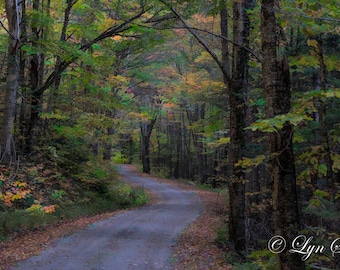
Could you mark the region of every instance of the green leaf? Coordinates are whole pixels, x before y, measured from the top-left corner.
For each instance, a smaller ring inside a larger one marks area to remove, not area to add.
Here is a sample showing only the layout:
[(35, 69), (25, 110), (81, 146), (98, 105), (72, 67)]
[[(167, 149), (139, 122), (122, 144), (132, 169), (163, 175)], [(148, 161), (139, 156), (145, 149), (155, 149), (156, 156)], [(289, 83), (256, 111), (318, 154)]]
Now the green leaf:
[(26, 44), (22, 46), (22, 50), (28, 55), (33, 55), (38, 53), (38, 50), (34, 47)]
[(327, 168), (326, 164), (320, 164), (318, 167), (319, 174), (322, 174), (322, 176), (326, 176), (327, 174)]
[(264, 106), (266, 103), (264, 99), (265, 98), (261, 98), (257, 100), (255, 104), (258, 106)]
[(329, 196), (329, 194), (325, 191), (317, 189), (313, 192), (314, 196), (322, 198), (325, 198)]
[(254, 158), (248, 158), (244, 157), (236, 163), (235, 162), (234, 166), (239, 166), (243, 168), (252, 167), (252, 166), (256, 167), (263, 163), (266, 158), (266, 156), (264, 155), (259, 155)]
[(224, 138), (220, 138), (220, 139), (213, 142), (208, 143), (207, 146), (209, 148), (216, 148), (223, 147), (229, 144), (230, 142), (230, 137), (222, 137)]

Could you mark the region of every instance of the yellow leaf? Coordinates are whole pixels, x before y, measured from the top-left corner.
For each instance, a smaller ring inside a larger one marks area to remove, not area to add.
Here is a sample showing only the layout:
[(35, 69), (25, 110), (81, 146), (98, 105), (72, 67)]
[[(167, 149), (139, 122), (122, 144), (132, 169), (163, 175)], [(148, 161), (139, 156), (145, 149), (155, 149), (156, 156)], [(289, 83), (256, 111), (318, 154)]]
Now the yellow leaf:
[(14, 184), (14, 186), (19, 187), (26, 187), (27, 185), (27, 183), (18, 181), (17, 180)]
[(40, 211), (42, 207), (40, 204), (33, 204), (28, 208), (26, 210), (27, 212), (31, 212)]
[(13, 195), (13, 193), (11, 192), (6, 192), (6, 193), (5, 197), (8, 198), (12, 197)]
[(16, 194), (11, 197), (11, 201), (18, 200), (22, 199), (24, 197), (19, 193), (17, 194)]
[(308, 39), (307, 42), (308, 46), (312, 47), (317, 48), (317, 41), (313, 39)]
[(55, 206), (53, 205), (49, 205), (51, 206), (44, 206), (41, 210), (45, 212), (46, 214), (55, 212)]
[(120, 36), (117, 35), (113, 37), (112, 36), (112, 40), (120, 42), (120, 40), (121, 42), (123, 38)]

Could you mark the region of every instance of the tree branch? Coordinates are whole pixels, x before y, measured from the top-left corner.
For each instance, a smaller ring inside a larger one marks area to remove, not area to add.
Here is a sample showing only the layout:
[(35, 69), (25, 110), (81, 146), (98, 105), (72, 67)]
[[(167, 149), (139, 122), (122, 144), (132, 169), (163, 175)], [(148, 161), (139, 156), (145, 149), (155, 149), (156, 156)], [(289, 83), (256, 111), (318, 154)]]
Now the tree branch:
[(329, 21), (339, 23), (340, 21), (340, 19), (333, 18), (329, 17), (315, 17), (302, 14), (300, 14), (297, 12), (285, 12), (280, 9), (275, 11), (278, 13), (279, 13), (291, 16), (292, 15), (299, 17), (305, 18), (309, 19), (314, 20)]
[[(221, 35), (214, 33), (210, 31), (193, 27), (190, 28), (193, 30), (203, 32), (211, 35), (222, 39), (228, 41), (226, 42), (232, 43), (232, 44), (242, 48), (249, 52), (258, 62), (262, 63), (262, 60), (256, 55), (254, 51), (251, 50), (251, 49), (236, 42)], [(177, 27), (175, 28), (182, 29), (189, 29), (186, 27)]]
[[(84, 52), (90, 48), (94, 44), (109, 37), (111, 37), (129, 29), (130, 28), (129, 24), (139, 18), (149, 10), (148, 8), (147, 10), (143, 8), (141, 9), (143, 10), (131, 18), (118, 25), (109, 28), (97, 37), (91, 41), (90, 41), (79, 48), (79, 50), (83, 51)], [(39, 88), (34, 91), (36, 93), (40, 93), (41, 94), (51, 86), (61, 74), (63, 72), (64, 72), (69, 65), (77, 60), (78, 56), (73, 56), (75, 57), (71, 60), (67, 61), (61, 61), (59, 65), (55, 67), (53, 71), (46, 80), (44, 84)]]
[(103, 32), (103, 33), (93, 40), (84, 45), (80, 48), (80, 50), (85, 51), (91, 47), (94, 44), (104, 39), (115, 35), (119, 33), (120, 32), (128, 30), (130, 28), (129, 24), (139, 18), (149, 10), (150, 10), (150, 8), (146, 10), (143, 7), (142, 11), (137, 14), (133, 17), (117, 26), (108, 28), (108, 29)]
[(76, 4), (78, 0), (72, 1), (74, 0), (67, 0), (67, 6), (64, 13), (64, 21), (61, 33), (61, 37), (60, 39), (61, 41), (65, 41), (66, 39), (66, 31), (69, 23), (69, 19), (72, 7)]
[(161, 2), (166, 6), (171, 9), (171, 10), (175, 15), (183, 24), (185, 27), (205, 49), (207, 51), (217, 64), (224, 75), (226, 76), (228, 75), (228, 71), (226, 70), (225, 69), (221, 61), (215, 53), (209, 46), (206, 41), (195, 32), (194, 28), (190, 27), (183, 17), (180, 15), (174, 7), (165, 1), (163, 0), (158, 0)]
[(12, 39), (16, 39), (15, 38), (4, 25), (2, 21), (0, 19), (0, 23), (3, 28), (8, 34), (9, 35), (10, 35)]

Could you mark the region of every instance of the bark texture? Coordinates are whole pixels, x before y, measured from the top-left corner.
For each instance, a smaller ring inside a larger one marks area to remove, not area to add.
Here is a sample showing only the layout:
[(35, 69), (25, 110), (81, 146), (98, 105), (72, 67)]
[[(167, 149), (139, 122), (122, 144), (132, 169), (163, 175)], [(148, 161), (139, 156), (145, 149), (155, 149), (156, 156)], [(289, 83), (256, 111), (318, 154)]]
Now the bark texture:
[(157, 116), (150, 121), (150, 123), (142, 122), (140, 123), (141, 135), (141, 155), (143, 170), (144, 173), (150, 173), (151, 168), (150, 167), (150, 139), (154, 125), (155, 125), (157, 118)]
[[(292, 142), (293, 131), (291, 125), (287, 122), (282, 129), (269, 134), (269, 148), (271, 156), (269, 165), (272, 187), (273, 223), (276, 235), (280, 235), (286, 239), (287, 245), (291, 244), (293, 239), (298, 235), (299, 229), (299, 217), (296, 182), (294, 156)], [(266, 99), (266, 110), (267, 118), (271, 118), (281, 114), (288, 113), (291, 107), (290, 100), (290, 77), (288, 64), (288, 60), (279, 46), (281, 41), (279, 36), (280, 30), (276, 21), (275, 8), (275, 0), (262, 0), (261, 15), (261, 29), (262, 41), (263, 63), (262, 67), (264, 88)], [(301, 269), (305, 268), (304, 263), (298, 255), (289, 252), (288, 248), (278, 255), (279, 265), (280, 269), (288, 270)]]
[[(229, 73), (224, 74), (224, 80), (227, 86), (230, 108), (230, 144), (228, 153), (229, 157), (231, 172), (231, 176), (228, 185), (230, 197), (229, 204), (230, 211), (229, 232), (229, 238), (233, 243), (236, 251), (241, 253), (247, 250), (246, 234), (246, 228), (245, 224), (246, 220), (245, 209), (245, 172), (239, 167), (233, 165), (245, 156), (245, 133), (244, 129), (246, 126), (246, 98), (248, 90), (248, 72), (249, 52), (247, 49), (249, 46), (249, 40), (250, 22), (246, 10), (252, 7), (252, 0), (243, 0), (241, 1), (234, 1), (233, 6), (233, 40), (231, 78), (229, 78)], [(222, 40), (223, 60), (225, 69), (229, 69), (229, 57), (228, 44)], [(221, 27), (222, 34), (224, 37), (227, 33), (227, 12), (224, 7), (221, 12)], [(222, 0), (224, 6), (227, 5)]]
[(18, 0), (5, 0), (5, 6), (8, 23), (9, 42), (8, 45), (7, 68), (6, 86), (5, 105), (4, 115), (3, 120), (1, 132), (1, 155), (3, 160), (7, 160), (11, 158), (11, 151), (12, 131), (13, 127), (14, 117), (16, 106), (16, 96), (18, 89), (19, 85), (20, 69), (19, 61), (20, 35), (20, 10)]

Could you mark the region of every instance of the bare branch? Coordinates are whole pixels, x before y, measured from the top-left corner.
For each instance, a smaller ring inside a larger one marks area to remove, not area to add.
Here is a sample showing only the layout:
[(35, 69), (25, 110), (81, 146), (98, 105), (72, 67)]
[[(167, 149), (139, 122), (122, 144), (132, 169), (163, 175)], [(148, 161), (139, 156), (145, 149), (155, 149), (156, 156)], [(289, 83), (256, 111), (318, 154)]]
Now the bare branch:
[(171, 9), (171, 10), (176, 16), (183, 24), (185, 27), (205, 49), (210, 55), (212, 57), (219, 67), (223, 74), (227, 76), (228, 72), (224, 67), (221, 61), (215, 53), (209, 46), (206, 41), (195, 32), (194, 28), (190, 27), (183, 17), (180, 15), (174, 7), (165, 1), (163, 0), (158, 0), (161, 2), (169, 8)]
[(279, 13), (291, 16), (292, 15), (299, 17), (315, 20), (328, 21), (339, 23), (340, 21), (340, 19), (333, 18), (329, 17), (315, 17), (302, 14), (300, 14), (296, 12), (287, 12), (283, 11), (280, 9), (279, 9), (275, 11), (278, 13)]
[(83, 52), (84, 51), (88, 49), (94, 44), (106, 38), (111, 37), (130, 28), (129, 24), (139, 18), (149, 10), (150, 9), (145, 10), (143, 7), (142, 11), (137, 14), (133, 17), (117, 26), (111, 27), (104, 31), (103, 33), (93, 40), (84, 45), (80, 48)]
[[(262, 63), (262, 60), (256, 55), (254, 51), (251, 50), (251, 49), (236, 42), (221, 35), (214, 33), (210, 31), (193, 27), (190, 28), (196, 31), (203, 32), (216, 37), (223, 39), (232, 44), (242, 48), (249, 52), (255, 59), (261, 63)], [(186, 27), (178, 27), (176, 28), (183, 29), (189, 29)]]
[(10, 35), (13, 40), (15, 38), (4, 25), (2, 21), (0, 19), (0, 23), (3, 28), (8, 34), (9, 35)]
[(154, 23), (154, 26), (158, 24), (159, 23), (166, 21), (172, 20), (178, 18), (175, 15), (170, 13), (171, 14), (167, 14), (163, 16), (156, 17), (156, 15), (155, 15), (152, 17), (146, 20), (145, 23)]
[(67, 40), (66, 39), (66, 31), (69, 23), (69, 19), (72, 7), (76, 4), (78, 0), (67, 0), (67, 6), (64, 13), (64, 20), (62, 29), (61, 34), (60, 40), (63, 41)]

